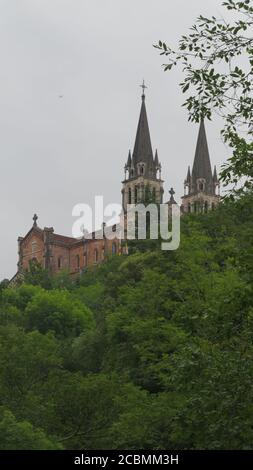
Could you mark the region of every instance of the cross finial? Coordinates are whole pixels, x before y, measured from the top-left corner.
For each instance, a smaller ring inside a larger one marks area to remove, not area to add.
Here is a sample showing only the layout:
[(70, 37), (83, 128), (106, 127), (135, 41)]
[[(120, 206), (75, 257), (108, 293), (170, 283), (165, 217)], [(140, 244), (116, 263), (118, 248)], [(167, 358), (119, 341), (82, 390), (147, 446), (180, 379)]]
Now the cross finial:
[(171, 197), (170, 198), (170, 202), (175, 203), (174, 196), (175, 192), (173, 188), (171, 188), (169, 192), (169, 193)]
[(142, 97), (145, 98), (145, 90), (147, 87), (145, 84), (144, 78), (143, 81), (142, 85), (139, 86), (143, 89), (141, 90), (143, 90)]
[(33, 218), (34, 224), (32, 225), (37, 226), (37, 222), (38, 218), (37, 214), (34, 214)]

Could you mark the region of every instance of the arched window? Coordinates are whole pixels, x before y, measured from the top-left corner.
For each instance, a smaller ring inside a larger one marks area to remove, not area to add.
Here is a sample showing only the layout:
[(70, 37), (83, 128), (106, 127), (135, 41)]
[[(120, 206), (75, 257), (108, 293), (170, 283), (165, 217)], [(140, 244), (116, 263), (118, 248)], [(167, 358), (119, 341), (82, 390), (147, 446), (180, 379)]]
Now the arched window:
[(96, 248), (94, 251), (94, 262), (97, 263), (98, 261), (98, 251)]
[(139, 188), (135, 187), (135, 194), (134, 192), (135, 196), (135, 205), (137, 203), (138, 199), (138, 189)]
[(209, 202), (205, 201), (205, 207), (204, 208), (206, 214), (208, 211), (208, 203)]
[(129, 188), (128, 191), (128, 204), (131, 204), (132, 197), (131, 194), (131, 188)]
[(62, 258), (60, 257), (58, 257), (58, 259), (57, 263), (58, 269), (61, 269), (62, 265)]
[(76, 265), (77, 269), (80, 269), (80, 258), (79, 254), (77, 255), (76, 256)]
[(112, 246), (112, 255), (115, 255), (117, 252), (117, 248), (116, 243), (113, 243)]
[(201, 179), (197, 180), (197, 183), (198, 191), (202, 191), (201, 192), (205, 191), (205, 179)]
[(32, 253), (35, 253), (37, 250), (37, 242), (36, 241), (32, 241)]

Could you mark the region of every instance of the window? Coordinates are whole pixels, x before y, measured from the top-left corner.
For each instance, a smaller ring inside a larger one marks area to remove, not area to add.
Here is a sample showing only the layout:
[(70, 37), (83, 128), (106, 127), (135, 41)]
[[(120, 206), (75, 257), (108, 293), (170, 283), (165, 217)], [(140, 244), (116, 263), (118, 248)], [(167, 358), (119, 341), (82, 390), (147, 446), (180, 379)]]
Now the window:
[(134, 192), (135, 196), (135, 205), (137, 203), (138, 199), (138, 189), (139, 188), (135, 187), (135, 194)]
[(58, 257), (58, 263), (57, 261), (58, 269), (61, 269), (62, 265), (62, 258), (60, 257)]
[(215, 208), (215, 203), (213, 201), (212, 206), (212, 210), (216, 209)]
[(84, 253), (84, 266), (88, 265), (87, 264), (87, 255), (88, 254)]
[(205, 213), (209, 212), (208, 211), (208, 203), (209, 202), (205, 201)]
[(117, 248), (116, 243), (113, 243), (112, 246), (112, 255), (115, 255), (117, 252)]
[(98, 261), (98, 251), (96, 248), (94, 251), (94, 262), (97, 263)]
[(194, 213), (197, 213), (197, 204), (198, 203), (194, 202)]
[(128, 193), (128, 204), (131, 204), (131, 198), (132, 200), (131, 193), (131, 188), (129, 188)]
[(36, 241), (32, 241), (32, 253), (35, 253), (37, 250), (37, 242)]
[(205, 179), (198, 179), (197, 181), (197, 185), (198, 191), (202, 191), (201, 192), (205, 191), (205, 187), (206, 183)]
[(189, 202), (188, 207), (188, 213), (191, 213), (191, 204)]

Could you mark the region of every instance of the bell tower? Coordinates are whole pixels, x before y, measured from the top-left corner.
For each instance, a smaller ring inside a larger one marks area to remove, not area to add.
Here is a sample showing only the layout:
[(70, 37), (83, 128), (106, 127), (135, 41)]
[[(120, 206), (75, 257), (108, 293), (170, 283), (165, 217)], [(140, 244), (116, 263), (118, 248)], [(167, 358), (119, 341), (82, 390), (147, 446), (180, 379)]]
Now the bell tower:
[(204, 120), (201, 120), (192, 172), (188, 166), (187, 176), (184, 183), (184, 195), (182, 198), (182, 208), (184, 213), (195, 212), (195, 213), (206, 212), (215, 208), (218, 204), (220, 200), (220, 186), (215, 166), (213, 173), (212, 170), (206, 134)]
[(163, 202), (163, 181), (161, 178), (161, 164), (159, 161), (157, 149), (154, 157), (152, 148), (148, 122), (145, 101), (145, 89), (147, 88), (143, 80), (142, 88), (141, 105), (140, 114), (133, 153), (129, 150), (128, 158), (125, 167), (125, 178), (123, 182), (122, 195), (122, 203), (123, 211), (126, 212), (128, 204), (133, 204), (149, 202), (155, 202), (159, 204)]

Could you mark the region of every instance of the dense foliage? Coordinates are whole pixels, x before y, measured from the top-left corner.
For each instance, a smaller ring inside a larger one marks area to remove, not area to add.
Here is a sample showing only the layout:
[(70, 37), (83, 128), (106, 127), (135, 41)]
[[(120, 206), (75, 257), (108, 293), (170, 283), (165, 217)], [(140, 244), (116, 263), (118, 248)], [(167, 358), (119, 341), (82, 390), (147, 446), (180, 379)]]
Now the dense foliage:
[(180, 248), (174, 252), (162, 252), (158, 241), (132, 242), (129, 256), (115, 257), (103, 265), (84, 274), (74, 282), (64, 275), (52, 280), (42, 270), (27, 276), (26, 283), (16, 288), (8, 288), (5, 281), (0, 287), (0, 432), (2, 449), (74, 449), (91, 448), (162, 449), (171, 448), (194, 449), (252, 449), (253, 435), (253, 248), (253, 195), (248, 195), (235, 202), (225, 202), (215, 211), (208, 214), (185, 216), (182, 221), (182, 238)]
[(178, 65), (182, 66), (184, 77), (181, 86), (183, 93), (187, 93), (187, 98), (184, 104), (189, 111), (189, 120), (198, 121), (206, 116), (209, 120), (215, 112), (223, 118), (222, 122), (223, 128), (221, 132), (225, 142), (231, 147), (232, 155), (223, 167), (220, 177), (225, 184), (232, 183), (231, 196), (245, 192), (253, 188), (253, 145), (252, 141), (253, 131), (253, 34), (253, 0), (226, 0), (221, 2), (226, 11), (218, 18), (214, 16), (207, 18), (202, 15), (198, 18), (188, 34), (182, 36), (176, 49), (165, 42), (161, 41), (155, 46), (166, 59), (164, 70), (170, 70)]

